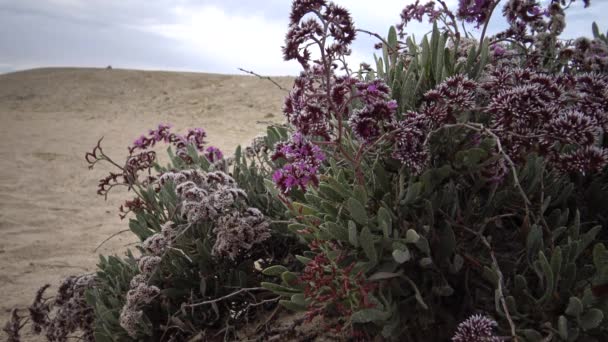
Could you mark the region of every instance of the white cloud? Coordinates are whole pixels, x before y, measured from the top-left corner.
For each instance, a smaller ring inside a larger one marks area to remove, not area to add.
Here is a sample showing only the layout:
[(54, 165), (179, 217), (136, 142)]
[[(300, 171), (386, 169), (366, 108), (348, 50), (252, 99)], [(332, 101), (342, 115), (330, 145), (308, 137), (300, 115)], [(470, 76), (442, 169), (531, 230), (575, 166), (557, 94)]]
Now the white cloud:
[(231, 15), (221, 8), (209, 5), (197, 7), (176, 7), (172, 9), (175, 22), (171, 23), (140, 26), (139, 29), (158, 34), (164, 37), (173, 39), (180, 44), (179, 48), (200, 54), (200, 56), (218, 63), (225, 72), (238, 72), (237, 67), (256, 70), (256, 72), (276, 75), (298, 73), (298, 63), (283, 62), (281, 47), (287, 27), (286, 22), (273, 21), (256, 14), (248, 15)]

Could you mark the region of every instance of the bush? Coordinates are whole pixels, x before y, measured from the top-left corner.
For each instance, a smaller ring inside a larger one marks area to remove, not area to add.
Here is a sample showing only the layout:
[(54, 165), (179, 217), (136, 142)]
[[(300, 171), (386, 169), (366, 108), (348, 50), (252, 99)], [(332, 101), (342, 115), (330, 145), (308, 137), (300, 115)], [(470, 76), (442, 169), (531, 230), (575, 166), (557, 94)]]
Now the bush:
[[(286, 126), (274, 126), (245, 149), (238, 148), (233, 158), (225, 159), (217, 149), (206, 146), (204, 130), (194, 129), (181, 137), (164, 124), (135, 141), (124, 166), (107, 157), (99, 144), (86, 158), (92, 166), (104, 160), (119, 168), (98, 184), (102, 196), (115, 186), (126, 186), (138, 196), (121, 207), (122, 215), (131, 217), (128, 227), (141, 239), (138, 256), (102, 257), (96, 277), (88, 285), (86, 299), (94, 314), (94, 325), (70, 326), (69, 331), (84, 329), (86, 338), (102, 341), (146, 340), (312, 338), (326, 336), (345, 340), (468, 341), (602, 341), (608, 333), (608, 258), (605, 208), (608, 204), (608, 158), (606, 132), (608, 128), (608, 49), (606, 37), (593, 24), (594, 39), (560, 40), (569, 4), (556, 0), (543, 9), (534, 0), (508, 0), (502, 10), (510, 28), (492, 37), (486, 37), (487, 26), (500, 1), (460, 1), (457, 12), (450, 11), (442, 1), (408, 5), (401, 14), (401, 22), (379, 41), (375, 66), (363, 65), (353, 72), (344, 60), (357, 33), (370, 33), (355, 28), (348, 10), (325, 0), (297, 0), (293, 3), (284, 50), (285, 60), (296, 59), (304, 68), (285, 101)], [(426, 17), (434, 27), (420, 42), (405, 33), (408, 22)], [(161, 142), (172, 144), (169, 166), (161, 167), (150, 148)], [(277, 304), (296, 313), (287, 328), (271, 323)], [(21, 322), (17, 311), (5, 329), (15, 337)], [(482, 29), (479, 41), (464, 31), (465, 23)], [(321, 329), (296, 330), (296, 326), (315, 320)], [(258, 329), (246, 329), (251, 321)]]

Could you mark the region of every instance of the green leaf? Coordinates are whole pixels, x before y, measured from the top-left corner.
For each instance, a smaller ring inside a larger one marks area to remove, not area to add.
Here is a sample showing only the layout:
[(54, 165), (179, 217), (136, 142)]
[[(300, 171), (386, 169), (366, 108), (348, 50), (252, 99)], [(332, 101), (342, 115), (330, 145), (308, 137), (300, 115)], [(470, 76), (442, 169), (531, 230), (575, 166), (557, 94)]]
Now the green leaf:
[(423, 185), (423, 183), (421, 182), (417, 182), (410, 185), (407, 190), (404, 201), (401, 203), (406, 205), (412, 203), (416, 200), (417, 200), (419, 195), (420, 195)]
[(598, 327), (602, 321), (604, 317), (603, 312), (596, 308), (592, 308), (585, 313), (580, 319), (580, 324), (583, 330), (587, 331)]
[(561, 339), (566, 340), (567, 340), (568, 336), (568, 324), (566, 316), (560, 315), (558, 319), (558, 332), (560, 336)]
[(583, 310), (583, 305), (581, 301), (576, 297), (573, 296), (569, 298), (569, 300), (568, 305), (565, 311), (567, 315), (575, 317), (579, 317), (581, 314)]
[(601, 32), (600, 34), (599, 28), (596, 22), (593, 22), (592, 25), (592, 30), (593, 34), (596, 39), (601, 37)]
[(374, 246), (374, 238), (368, 227), (364, 227), (361, 232), (359, 240), (360, 244), (369, 260), (376, 264), (377, 261), (377, 255), (376, 250)]
[(541, 227), (537, 225), (532, 225), (527, 237), (526, 247), (528, 256), (530, 258), (538, 253), (543, 247), (543, 235)]
[(408, 243), (412, 243), (417, 244), (420, 239), (420, 237), (418, 233), (413, 229), (408, 229), (406, 233), (406, 236), (405, 241)]
[(294, 294), (299, 292), (299, 290), (284, 286), (273, 283), (265, 282), (261, 282), (260, 285), (276, 294), (284, 296), (290, 296)]
[(358, 223), (362, 225), (366, 225), (368, 221), (368, 218), (365, 207), (357, 200), (354, 198), (349, 198), (347, 202), (347, 207), (349, 211), (352, 218)]
[(411, 256), (411, 255), (408, 249), (403, 250), (399, 249), (395, 249), (394, 251), (393, 249), (392, 255), (394, 259), (396, 262), (401, 264), (406, 262), (410, 260)]
[(262, 271), (263, 274), (269, 276), (279, 276), (284, 272), (289, 271), (287, 268), (281, 265), (274, 265), (267, 268)]
[(292, 202), (293, 209), (296, 214), (299, 215), (313, 215), (317, 214), (317, 210), (305, 204), (297, 202)]
[(372, 322), (385, 321), (389, 319), (391, 315), (391, 312), (379, 311), (381, 310), (371, 309), (364, 309), (356, 312), (352, 314), (351, 318), (352, 322), (357, 323), (367, 323)]
[(539, 300), (539, 302), (543, 303), (551, 299), (551, 295), (553, 294), (554, 285), (554, 281), (555, 277), (551, 268), (551, 265), (542, 251), (539, 251), (539, 259), (542, 270), (544, 274), (545, 280), (545, 292), (543, 296)]
[(349, 241), (354, 247), (358, 247), (359, 245), (358, 233), (356, 224), (352, 221), (348, 221), (348, 233)]
[(281, 278), (284, 283), (289, 286), (293, 286), (297, 287), (298, 281), (298, 280), (297, 276), (293, 273), (289, 271), (286, 271), (281, 274)]
[(306, 306), (303, 306), (294, 302), (290, 300), (281, 300), (280, 299), (279, 304), (287, 309), (295, 312), (299, 312), (306, 311)]
[(385, 238), (389, 238), (392, 233), (392, 217), (389, 211), (383, 207), (380, 207), (377, 214), (378, 223), (382, 230)]

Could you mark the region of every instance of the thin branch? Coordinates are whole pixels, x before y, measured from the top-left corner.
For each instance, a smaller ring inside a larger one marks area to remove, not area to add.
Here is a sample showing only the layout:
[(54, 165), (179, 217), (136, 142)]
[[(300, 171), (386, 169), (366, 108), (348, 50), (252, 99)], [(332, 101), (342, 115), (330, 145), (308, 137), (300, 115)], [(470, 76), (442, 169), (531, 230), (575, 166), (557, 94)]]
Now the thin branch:
[(117, 236), (123, 233), (128, 232), (131, 230), (129, 229), (124, 229), (126, 230), (122, 230), (111, 235), (100, 243), (94, 250), (93, 252), (97, 252), (98, 249), (108, 241), (116, 236)]
[(236, 291), (221, 297), (211, 300), (185, 305), (187, 307), (196, 307), (211, 304), (216, 303), (235, 296), (240, 294), (244, 292), (255, 291), (269, 291), (265, 288), (261, 287), (253, 287), (251, 288), (242, 288)]
[(489, 249), (492, 262), (498, 277), (498, 282), (496, 291), (500, 302), (510, 327), (512, 340), (516, 342), (518, 341), (515, 325), (512, 319), (507, 305), (505, 300), (505, 296), (503, 292), (503, 275), (500, 269), (496, 258), (493, 250), (489, 242), (484, 236), (480, 236), (482, 243)]
[(283, 91), (288, 92), (290, 91), (285, 88), (283, 87), (273, 79), (271, 77), (267, 76), (263, 76), (254, 72), (255, 71), (246, 70), (242, 68), (239, 67), (238, 70), (257, 77), (261, 79), (267, 80), (274, 84), (276, 87)]

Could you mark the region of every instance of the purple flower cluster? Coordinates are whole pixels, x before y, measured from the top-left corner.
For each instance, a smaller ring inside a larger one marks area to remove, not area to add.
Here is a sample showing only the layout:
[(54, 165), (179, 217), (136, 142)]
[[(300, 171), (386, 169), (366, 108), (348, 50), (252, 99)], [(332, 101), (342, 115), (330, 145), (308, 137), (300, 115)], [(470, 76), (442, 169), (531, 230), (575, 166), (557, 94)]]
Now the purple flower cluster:
[(563, 48), (560, 52), (560, 57), (562, 60), (571, 61), (574, 67), (582, 71), (608, 72), (608, 46), (604, 40), (596, 39), (591, 40), (585, 37), (581, 37), (574, 41), (573, 45)]
[[(318, 44), (326, 60), (333, 60), (342, 55), (346, 55), (350, 54), (349, 46), (355, 38), (355, 30), (352, 19), (348, 11), (332, 2), (328, 2), (324, 0), (295, 0), (292, 4), (289, 29), (286, 35), (285, 44), (283, 51), (285, 60), (290, 60), (295, 59), (302, 65), (304, 69), (308, 69), (310, 64), (311, 54), (308, 48), (308, 43)], [(325, 37), (331, 33), (332, 40), (330, 45), (325, 46), (321, 46), (321, 42), (327, 43)], [(310, 13), (312, 16), (305, 19)]]
[(492, 10), (496, 4), (497, 0), (459, 0), (458, 8), (457, 12), (457, 16), (467, 22), (476, 24), (476, 27), (480, 27), (482, 25), (488, 20)]
[(299, 187), (302, 191), (306, 191), (306, 189), (311, 183), (316, 186), (319, 182), (317, 173), (321, 163), (325, 160), (325, 156), (318, 146), (309, 141), (300, 133), (296, 132), (291, 136), (289, 141), (278, 143), (275, 147), (275, 151), (272, 157), (272, 160), (283, 159), (288, 162), (280, 169), (276, 170), (273, 176), (273, 180), (282, 193), (288, 193), (291, 189)]
[(384, 127), (394, 123), (394, 117), (397, 107), (397, 101), (391, 100), (390, 93), (390, 88), (385, 84), (383, 80), (378, 79), (368, 82), (359, 82), (355, 84), (356, 93), (355, 96), (362, 104), (361, 108), (354, 110), (349, 119), (349, 125), (358, 139), (366, 143), (370, 143), (379, 137)]
[(494, 330), (498, 324), (493, 320), (485, 316), (477, 314), (470, 317), (458, 325), (457, 330), (452, 339), (453, 342), (498, 342), (502, 340), (499, 337), (495, 335)]
[(473, 109), (475, 102), (475, 96), (477, 87), (476, 83), (461, 75), (457, 75), (447, 79), (434, 89), (427, 92), (424, 97), (425, 101), (418, 112), (410, 112), (406, 113), (403, 120), (397, 123), (397, 132), (395, 136), (392, 156), (402, 162), (415, 174), (420, 173), (426, 165), (429, 157), (428, 153), (427, 138), (431, 131), (440, 127), (445, 124), (456, 122), (457, 116), (464, 111)]
[(403, 37), (406, 35), (404, 30), (408, 23), (414, 20), (421, 22), (426, 14), (430, 23), (438, 19), (441, 14), (444, 13), (443, 10), (435, 7), (435, 1), (430, 1), (423, 5), (420, 4), (420, 0), (416, 0), (416, 2), (412, 4), (406, 6), (402, 11), (400, 15), (401, 19), (400, 23), (396, 25), (398, 31), (400, 36)]
[(219, 161), (219, 160), (223, 159), (223, 154), (219, 148), (212, 146), (208, 146), (210, 147), (207, 147), (204, 154), (208, 161), (212, 163)]
[(196, 150), (203, 153), (210, 162), (216, 162), (222, 159), (223, 155), (218, 148), (210, 146), (205, 149), (206, 139), (207, 135), (204, 129), (200, 128), (194, 128), (188, 129), (185, 135), (181, 135), (171, 132), (171, 124), (160, 124), (156, 129), (150, 130), (147, 135), (142, 135), (133, 142), (133, 145), (128, 148), (130, 155), (139, 150), (149, 153), (149, 149), (160, 143), (171, 143), (176, 149), (176, 154), (186, 162), (192, 162), (187, 149), (189, 145), (195, 146)]
[(431, 129), (431, 123), (425, 115), (417, 112), (406, 112), (402, 120), (397, 123), (397, 132), (394, 138), (395, 141), (393, 147), (392, 157), (400, 161), (415, 174), (420, 174), (428, 162), (429, 156), (429, 148), (427, 144), (427, 137)]
[(216, 235), (216, 242), (213, 247), (212, 253), (216, 256), (226, 257), (232, 260), (236, 259), (244, 251), (248, 251), (256, 244), (263, 242), (271, 236), (269, 228), (269, 222), (259, 210), (255, 208), (249, 208), (243, 212), (235, 211), (219, 218), (216, 225), (213, 230)]
[[(175, 186), (175, 190), (180, 200), (179, 207), (182, 217), (190, 224), (196, 224), (205, 222), (213, 223), (214, 243), (212, 254), (218, 257), (227, 257), (233, 260), (237, 258), (241, 253), (250, 249), (256, 244), (260, 243), (270, 237), (269, 225), (266, 219), (258, 209), (248, 207), (246, 200), (247, 196), (245, 192), (238, 187), (234, 179), (228, 175), (219, 171), (204, 173), (197, 170), (183, 170), (183, 171), (165, 173), (160, 179), (161, 186), (171, 181)], [(165, 239), (170, 230), (163, 228), (162, 234)]]
[[(48, 341), (66, 341), (78, 331), (82, 334), (79, 338), (84, 341), (94, 341), (94, 313), (93, 309), (87, 302), (85, 296), (86, 291), (94, 287), (96, 283), (96, 279), (94, 275), (88, 274), (89, 275), (73, 276), (65, 278), (59, 288), (56, 297), (51, 301), (43, 296), (49, 285), (46, 285), (39, 289), (32, 305), (28, 308), (33, 326), (34, 333), (40, 334), (45, 330), (45, 336)], [(15, 341), (19, 341), (18, 336), (20, 326), (14, 331), (6, 330), (8, 328), (15, 328), (8, 325), (5, 329), (9, 335)]]
[[(133, 277), (130, 283), (130, 288), (126, 296), (126, 304), (122, 307), (119, 319), (119, 324), (132, 338), (136, 338), (138, 334), (140, 324), (142, 323), (143, 313), (142, 307), (149, 304), (160, 295), (160, 289), (156, 286), (147, 284), (161, 262), (161, 257), (156, 255), (152, 256), (149, 255), (140, 257), (138, 264), (141, 273)], [(154, 235), (158, 236), (159, 234)]]
[(582, 74), (575, 77), (567, 76), (549, 76), (526, 69), (498, 68), (490, 73), (489, 77), (482, 87), (491, 98), (486, 109), (492, 118), (491, 125), (503, 143), (507, 152), (512, 158), (521, 160), (530, 152), (535, 151), (544, 156), (559, 169), (566, 172), (594, 173), (602, 170), (608, 162), (608, 155), (605, 149), (598, 146), (600, 134), (606, 132), (608, 127), (608, 94), (605, 90), (608, 85), (608, 78), (598, 74)]
[(456, 121), (457, 115), (465, 111), (473, 109), (475, 105), (475, 99), (477, 87), (477, 83), (468, 79), (465, 75), (457, 75), (446, 79), (434, 89), (424, 94), (425, 102), (421, 108), (421, 112), (426, 113), (428, 118), (432, 121), (435, 126), (448, 123), (452, 123)]
[(355, 79), (345, 76), (335, 76), (331, 71), (328, 85), (324, 67), (317, 65), (304, 72), (295, 80), (293, 88), (285, 99), (283, 111), (286, 116), (289, 123), (296, 127), (298, 131), (307, 136), (318, 136), (327, 140), (331, 139), (331, 130), (330, 121), (332, 114), (337, 115), (342, 115), (346, 110), (345, 106), (351, 94), (351, 87), (357, 82)]

